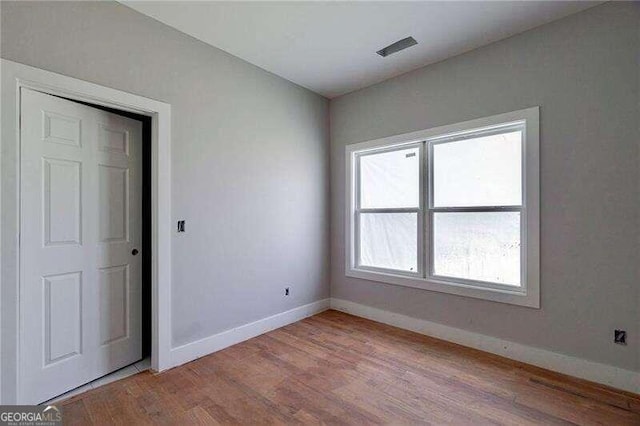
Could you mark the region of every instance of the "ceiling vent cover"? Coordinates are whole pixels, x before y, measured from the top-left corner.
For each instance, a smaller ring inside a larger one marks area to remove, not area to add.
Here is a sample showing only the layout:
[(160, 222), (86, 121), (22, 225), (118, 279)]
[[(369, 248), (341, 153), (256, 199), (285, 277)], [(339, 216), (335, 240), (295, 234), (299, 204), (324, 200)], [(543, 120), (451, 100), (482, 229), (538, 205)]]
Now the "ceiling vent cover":
[(412, 36), (405, 38), (394, 43), (376, 52), (379, 56), (385, 57), (400, 51), (417, 44), (417, 42)]

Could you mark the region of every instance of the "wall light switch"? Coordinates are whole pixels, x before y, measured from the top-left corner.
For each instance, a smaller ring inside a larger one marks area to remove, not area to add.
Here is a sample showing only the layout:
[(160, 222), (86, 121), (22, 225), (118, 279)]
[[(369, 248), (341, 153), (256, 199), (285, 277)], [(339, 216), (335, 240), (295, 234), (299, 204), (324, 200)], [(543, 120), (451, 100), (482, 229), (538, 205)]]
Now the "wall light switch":
[(177, 231), (178, 233), (185, 232), (185, 220), (179, 220), (177, 223)]
[(627, 334), (625, 330), (614, 329), (614, 343), (624, 345), (628, 344), (627, 343)]

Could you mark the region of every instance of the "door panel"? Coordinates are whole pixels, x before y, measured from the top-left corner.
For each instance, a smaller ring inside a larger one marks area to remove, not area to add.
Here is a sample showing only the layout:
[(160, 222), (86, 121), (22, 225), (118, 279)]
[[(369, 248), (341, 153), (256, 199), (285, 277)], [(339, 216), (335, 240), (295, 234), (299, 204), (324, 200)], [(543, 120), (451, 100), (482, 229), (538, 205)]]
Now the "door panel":
[(115, 126), (113, 129), (104, 124), (100, 124), (100, 151), (113, 152), (128, 155), (129, 151), (128, 147), (129, 143), (129, 135), (128, 131), (124, 130), (122, 126)]
[(81, 245), (81, 163), (77, 161), (43, 158), (44, 180), (44, 246), (50, 246), (70, 244)]
[(114, 167), (101, 164), (98, 166), (99, 172), (99, 200), (100, 242), (124, 242), (128, 241), (128, 226), (129, 222), (128, 193), (129, 182), (128, 168)]
[(21, 403), (40, 403), (141, 359), (141, 256), (132, 255), (132, 249), (141, 250), (141, 123), (77, 103), (27, 89), (21, 89), (21, 195), (19, 397)]
[(67, 116), (47, 111), (43, 111), (44, 120), (43, 127), (44, 128), (43, 141), (51, 143), (56, 143), (78, 147), (80, 146), (80, 125), (81, 121), (79, 117)]
[(43, 277), (45, 300), (44, 307), (45, 313), (44, 317), (45, 351), (45, 366), (76, 356), (81, 354), (82, 342), (82, 305), (81, 301), (82, 285), (82, 272), (77, 272), (68, 273)]
[(120, 339), (127, 338), (129, 334), (129, 320), (128, 316), (129, 306), (129, 265), (114, 266), (100, 269), (100, 308), (101, 340), (101, 344), (110, 344), (115, 342)]

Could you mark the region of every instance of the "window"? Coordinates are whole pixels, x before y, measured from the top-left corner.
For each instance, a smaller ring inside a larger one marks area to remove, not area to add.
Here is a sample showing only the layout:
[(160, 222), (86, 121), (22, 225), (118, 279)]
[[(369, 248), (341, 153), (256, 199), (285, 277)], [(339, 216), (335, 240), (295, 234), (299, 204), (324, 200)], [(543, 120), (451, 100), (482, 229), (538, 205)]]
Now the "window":
[(348, 165), (347, 242), (346, 275), (354, 277), (534, 307), (539, 307), (539, 246), (538, 107), (488, 118), (347, 146)]
[(359, 266), (373, 269), (392, 270), (409, 274), (419, 274), (419, 259), (421, 208), (422, 202), (420, 186), (422, 148), (419, 144), (412, 146), (379, 151), (358, 156), (359, 179), (359, 205), (356, 218), (359, 238), (358, 251)]

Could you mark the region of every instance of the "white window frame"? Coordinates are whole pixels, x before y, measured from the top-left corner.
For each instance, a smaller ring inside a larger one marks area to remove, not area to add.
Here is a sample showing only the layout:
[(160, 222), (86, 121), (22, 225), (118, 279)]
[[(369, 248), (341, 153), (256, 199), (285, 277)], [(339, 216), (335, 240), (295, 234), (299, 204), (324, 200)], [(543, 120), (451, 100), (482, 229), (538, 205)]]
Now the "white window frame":
[[(391, 270), (384, 268), (361, 265), (357, 265), (357, 270), (385, 273), (390, 272), (396, 274), (410, 277), (419, 278), (424, 274), (424, 263), (422, 260), (424, 256), (424, 234), (419, 230), (424, 229), (425, 213), (424, 215), (425, 200), (424, 191), (419, 192), (418, 206), (414, 208), (360, 208), (359, 191), (356, 191), (355, 195), (353, 216), (354, 226), (354, 241), (359, 241), (359, 222), (361, 214), (374, 213), (417, 213), (417, 219), (416, 221), (418, 230), (417, 237), (417, 268), (416, 272), (396, 270)], [(357, 161), (364, 156), (405, 149), (418, 148), (419, 166), (419, 187), (423, 189), (425, 172), (424, 170), (425, 164), (422, 160), (424, 157), (424, 144), (420, 142), (398, 145), (373, 150), (354, 152), (354, 161)], [(354, 265), (360, 257), (359, 250), (359, 245), (354, 245)], [(359, 185), (359, 176), (356, 172), (356, 181), (354, 188)]]
[[(345, 274), (349, 277), (470, 297), (535, 308), (540, 308), (539, 266), (539, 106), (526, 109), (395, 136), (358, 143), (346, 146), (346, 191)], [(498, 206), (439, 208), (433, 208), (433, 145), (463, 139), (467, 133), (470, 137), (517, 128), (523, 132), (522, 167), (522, 206)], [(520, 211), (521, 229), (521, 286), (515, 286), (433, 275), (430, 267), (433, 263), (433, 237), (430, 233), (434, 212), (441, 211)], [(420, 203), (417, 209), (359, 209), (358, 190), (359, 181), (357, 162), (361, 156), (419, 146), (420, 163)], [(358, 265), (359, 213), (398, 212), (418, 212), (418, 267), (416, 273)]]

